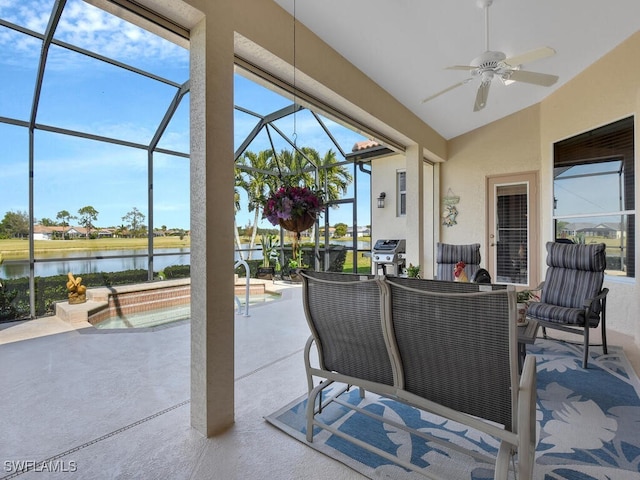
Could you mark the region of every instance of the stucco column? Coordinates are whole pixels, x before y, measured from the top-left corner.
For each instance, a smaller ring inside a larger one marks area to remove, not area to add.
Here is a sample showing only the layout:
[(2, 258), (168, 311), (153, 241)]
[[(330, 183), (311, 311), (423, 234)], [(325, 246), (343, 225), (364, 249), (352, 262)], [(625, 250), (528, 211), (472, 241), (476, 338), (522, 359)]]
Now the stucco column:
[(191, 89), (191, 163), (190, 167), (191, 189), (191, 425), (207, 437), (226, 430), (234, 421), (234, 334), (233, 279), (234, 249), (233, 242), (234, 186), (233, 137), (233, 95), (234, 51), (231, 1), (218, 1), (207, 6), (206, 15), (191, 31), (190, 71)]
[(422, 152), (423, 148), (419, 145), (412, 145), (407, 148), (405, 153), (406, 159), (406, 177), (407, 199), (406, 228), (406, 240), (407, 266), (411, 263), (414, 265), (420, 265), (424, 268), (424, 165)]

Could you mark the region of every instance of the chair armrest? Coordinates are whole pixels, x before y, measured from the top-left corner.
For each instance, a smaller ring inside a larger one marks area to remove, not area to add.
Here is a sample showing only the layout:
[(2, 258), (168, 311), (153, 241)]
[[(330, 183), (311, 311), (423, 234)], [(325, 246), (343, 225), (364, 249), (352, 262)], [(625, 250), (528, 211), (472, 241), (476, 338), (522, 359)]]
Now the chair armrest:
[(599, 302), (605, 299), (608, 293), (609, 289), (607, 288), (603, 288), (599, 294), (594, 297), (590, 298), (584, 300), (583, 307), (583, 308), (588, 309), (596, 302)]
[(306, 375), (307, 375), (308, 389), (309, 393), (313, 388), (313, 378), (312, 371), (314, 368), (311, 364), (311, 349), (315, 342), (315, 338), (311, 334), (307, 340), (304, 349), (304, 362)]

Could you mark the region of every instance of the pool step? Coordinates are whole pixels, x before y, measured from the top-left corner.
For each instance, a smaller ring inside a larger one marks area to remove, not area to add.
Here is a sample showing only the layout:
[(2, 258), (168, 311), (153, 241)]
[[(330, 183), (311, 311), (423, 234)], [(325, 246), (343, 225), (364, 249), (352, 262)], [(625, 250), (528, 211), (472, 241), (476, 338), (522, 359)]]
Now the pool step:
[(190, 304), (165, 308), (159, 308), (152, 311), (129, 313), (111, 317), (95, 325), (96, 328), (105, 328), (109, 329), (116, 328), (137, 328), (154, 327), (159, 325), (186, 319), (190, 318)]
[(63, 321), (76, 325), (86, 323), (88, 322), (89, 315), (95, 312), (102, 310), (107, 307), (107, 301), (100, 301), (88, 300), (84, 303), (78, 304), (70, 304), (66, 301), (62, 302), (57, 302), (55, 305), (55, 315)]

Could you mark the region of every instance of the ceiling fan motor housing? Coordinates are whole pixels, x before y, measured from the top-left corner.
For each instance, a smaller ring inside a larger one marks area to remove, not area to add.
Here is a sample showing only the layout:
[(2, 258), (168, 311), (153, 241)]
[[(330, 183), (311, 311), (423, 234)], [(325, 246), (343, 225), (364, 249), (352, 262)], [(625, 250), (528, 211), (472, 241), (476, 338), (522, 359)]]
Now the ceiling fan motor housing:
[(471, 65), (476, 67), (480, 70), (495, 70), (500, 67), (504, 65), (504, 60), (506, 59), (506, 55), (503, 52), (487, 51), (486, 52), (472, 60)]

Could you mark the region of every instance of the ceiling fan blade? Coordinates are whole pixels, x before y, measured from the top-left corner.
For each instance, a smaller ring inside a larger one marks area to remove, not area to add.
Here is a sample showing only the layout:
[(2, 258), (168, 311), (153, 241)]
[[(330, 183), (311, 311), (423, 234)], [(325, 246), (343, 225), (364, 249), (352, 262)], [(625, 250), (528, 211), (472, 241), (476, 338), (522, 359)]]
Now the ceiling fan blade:
[(452, 90), (469, 82), (470, 81), (474, 79), (471, 77), (455, 84), (441, 91), (422, 100), (422, 103), (425, 103), (431, 100)]
[(474, 106), (474, 112), (481, 110), (485, 107), (488, 97), (491, 81), (483, 81), (478, 89)]
[(507, 58), (503, 62), (514, 67), (519, 65), (531, 63), (531, 62), (554, 55), (556, 52), (553, 48), (549, 47), (542, 47), (537, 49), (533, 50), (517, 55)]
[(559, 77), (554, 75), (547, 74), (535, 72), (517, 70), (513, 70), (509, 75), (509, 79), (515, 81), (528, 83), (543, 86), (550, 86), (556, 83)]

